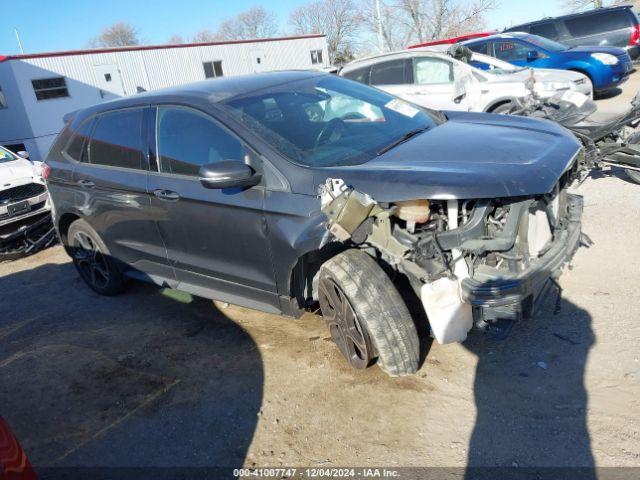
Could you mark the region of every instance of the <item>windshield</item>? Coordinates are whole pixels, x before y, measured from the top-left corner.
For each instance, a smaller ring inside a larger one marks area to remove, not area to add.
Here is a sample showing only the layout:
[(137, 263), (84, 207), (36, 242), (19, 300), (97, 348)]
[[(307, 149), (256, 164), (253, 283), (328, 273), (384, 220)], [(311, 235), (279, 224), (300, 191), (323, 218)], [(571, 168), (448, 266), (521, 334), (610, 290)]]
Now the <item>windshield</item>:
[(0, 147), (0, 163), (17, 160), (17, 159), (16, 155), (11, 152), (3, 147)]
[(556, 52), (565, 51), (568, 47), (561, 43), (550, 40), (546, 38), (535, 35), (518, 35), (518, 37), (536, 46), (549, 51)]
[(435, 112), (431, 112), (372, 88), (336, 76), (319, 76), (264, 89), (231, 99), (222, 105), (247, 127), (259, 135), (275, 149), (293, 162), (315, 167), (355, 165), (367, 162), (387, 147), (411, 132), (421, 129), (429, 129), (444, 121), (444, 117)]

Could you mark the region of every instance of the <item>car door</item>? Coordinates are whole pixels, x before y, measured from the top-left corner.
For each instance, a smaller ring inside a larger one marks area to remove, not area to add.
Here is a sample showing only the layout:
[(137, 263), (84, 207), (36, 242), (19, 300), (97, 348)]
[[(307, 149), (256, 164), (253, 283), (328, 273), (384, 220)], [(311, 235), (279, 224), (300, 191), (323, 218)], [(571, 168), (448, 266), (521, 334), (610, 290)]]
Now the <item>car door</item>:
[(147, 121), (148, 107), (138, 107), (115, 110), (101, 114), (85, 123), (67, 147), (67, 155), (74, 156), (79, 160), (73, 173), (73, 179), (77, 186), (75, 203), (79, 212), (97, 232), (105, 243), (113, 257), (133, 268), (132, 273), (139, 272), (149, 276), (160, 283), (173, 279), (173, 271), (169, 266), (164, 245), (156, 227), (150, 197), (147, 191), (148, 161)]
[(225, 160), (243, 161), (257, 170), (261, 169), (259, 158), (246, 144), (209, 114), (191, 107), (174, 105), (160, 105), (155, 109), (157, 170), (150, 173), (148, 187), (153, 208), (158, 213), (157, 225), (167, 248), (169, 261), (175, 270), (179, 289), (210, 298), (268, 311), (278, 311), (278, 300), (263, 211), (264, 189), (261, 185), (246, 189), (208, 189), (201, 184), (198, 173), (201, 166)]
[(416, 57), (412, 58), (413, 82), (400, 96), (421, 106), (438, 110), (455, 110), (468, 111), (469, 107), (464, 97), (454, 101), (456, 96), (454, 64), (450, 61), (436, 57), (425, 57)]
[(369, 75), (369, 84), (394, 95), (401, 96), (412, 88), (410, 84), (411, 60), (402, 58), (384, 61), (372, 65)]

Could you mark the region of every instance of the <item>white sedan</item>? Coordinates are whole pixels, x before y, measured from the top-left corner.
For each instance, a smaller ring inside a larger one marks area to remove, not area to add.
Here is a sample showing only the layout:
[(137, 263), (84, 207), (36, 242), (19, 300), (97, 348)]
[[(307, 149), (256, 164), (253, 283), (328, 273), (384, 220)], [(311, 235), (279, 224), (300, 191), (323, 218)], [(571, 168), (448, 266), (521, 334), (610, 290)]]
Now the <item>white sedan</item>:
[(521, 68), (484, 55), (473, 53), (470, 62), (489, 64), (489, 70), (481, 70), (466, 62), (458, 60), (446, 53), (427, 49), (414, 49), (369, 57), (351, 62), (341, 69), (340, 75), (381, 89), (413, 103), (432, 109), (500, 113), (506, 111), (513, 100), (528, 95), (528, 86), (532, 79), (535, 91), (542, 99), (563, 92), (574, 91), (592, 97), (592, 84), (586, 76), (578, 72), (542, 69)]
[(30, 161), (26, 152), (22, 152), (18, 155), (0, 146), (0, 261), (10, 260), (36, 251), (49, 245), (56, 239), (50, 216), (51, 207), (48, 194), (43, 176), (43, 163)]

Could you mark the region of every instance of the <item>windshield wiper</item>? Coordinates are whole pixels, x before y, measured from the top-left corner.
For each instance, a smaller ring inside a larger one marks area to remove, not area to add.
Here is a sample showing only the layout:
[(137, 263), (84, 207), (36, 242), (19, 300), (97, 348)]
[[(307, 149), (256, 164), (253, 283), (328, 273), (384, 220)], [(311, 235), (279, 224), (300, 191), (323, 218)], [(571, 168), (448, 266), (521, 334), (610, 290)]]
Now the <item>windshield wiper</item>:
[(377, 152), (377, 157), (385, 153), (399, 145), (420, 134), (430, 129), (428, 127), (421, 127), (410, 131), (406, 133), (401, 137), (392, 143)]

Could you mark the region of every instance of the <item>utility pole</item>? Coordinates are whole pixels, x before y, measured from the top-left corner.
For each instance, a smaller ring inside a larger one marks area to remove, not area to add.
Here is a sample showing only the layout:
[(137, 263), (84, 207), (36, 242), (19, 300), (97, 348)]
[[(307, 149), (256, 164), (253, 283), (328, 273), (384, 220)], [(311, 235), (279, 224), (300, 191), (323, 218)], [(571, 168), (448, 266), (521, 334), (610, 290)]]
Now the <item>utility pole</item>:
[(378, 37), (378, 44), (379, 52), (382, 53), (384, 52), (384, 42), (382, 22), (381, 15), (381, 11), (380, 0), (375, 0), (376, 8), (377, 23)]
[(24, 50), (22, 45), (18, 31), (15, 27), (14, 30), (16, 38), (19, 48), (21, 54), (24, 54)]

